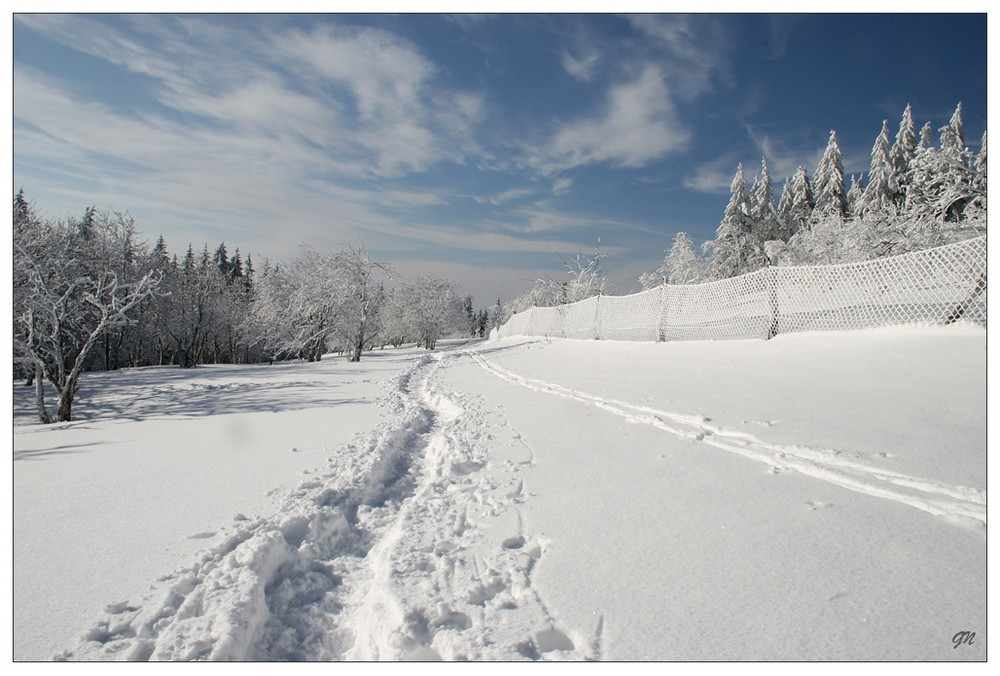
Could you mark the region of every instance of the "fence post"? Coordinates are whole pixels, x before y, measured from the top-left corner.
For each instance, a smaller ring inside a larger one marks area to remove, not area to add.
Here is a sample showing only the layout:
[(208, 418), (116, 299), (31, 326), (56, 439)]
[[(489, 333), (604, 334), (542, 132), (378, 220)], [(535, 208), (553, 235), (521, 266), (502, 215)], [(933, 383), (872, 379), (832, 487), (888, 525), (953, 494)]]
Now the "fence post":
[(659, 312), (656, 325), (657, 342), (665, 342), (665, 326), (666, 298), (667, 296), (665, 283), (657, 287), (657, 292), (660, 300), (659, 305)]
[(601, 296), (599, 293), (595, 298), (594, 328), (594, 340), (600, 340), (600, 302)]
[(778, 330), (779, 312), (777, 296), (777, 269), (773, 267), (767, 267), (767, 289), (770, 317), (769, 325), (765, 339), (769, 340), (778, 334)]
[(986, 289), (987, 283), (986, 270), (980, 274), (976, 287), (975, 287), (969, 296), (960, 303), (945, 320), (945, 325), (953, 323), (961, 318), (975, 299)]

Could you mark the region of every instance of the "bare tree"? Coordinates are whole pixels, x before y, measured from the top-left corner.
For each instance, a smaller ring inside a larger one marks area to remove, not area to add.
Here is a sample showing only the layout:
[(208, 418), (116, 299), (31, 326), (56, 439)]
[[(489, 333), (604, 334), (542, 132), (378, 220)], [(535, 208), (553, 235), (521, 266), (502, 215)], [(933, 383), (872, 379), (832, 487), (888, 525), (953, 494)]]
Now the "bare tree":
[[(84, 231), (64, 222), (48, 223), (37, 221), (15, 232), (14, 253), (15, 285), (18, 289), (15, 308), (15, 350), (31, 363), (39, 381), (43, 378), (55, 388), (58, 399), (57, 419), (64, 422), (72, 420), (72, 407), (80, 375), (99, 340), (112, 329), (127, 325), (133, 310), (156, 290), (160, 280), (158, 273), (149, 271), (130, 282), (128, 271), (115, 270), (93, 255), (92, 241), (105, 232)], [(49, 422), (40, 384), (35, 382), (40, 421)], [(87, 218), (87, 226), (101, 225), (102, 219)], [(104, 224), (112, 223), (116, 219), (104, 217)]]

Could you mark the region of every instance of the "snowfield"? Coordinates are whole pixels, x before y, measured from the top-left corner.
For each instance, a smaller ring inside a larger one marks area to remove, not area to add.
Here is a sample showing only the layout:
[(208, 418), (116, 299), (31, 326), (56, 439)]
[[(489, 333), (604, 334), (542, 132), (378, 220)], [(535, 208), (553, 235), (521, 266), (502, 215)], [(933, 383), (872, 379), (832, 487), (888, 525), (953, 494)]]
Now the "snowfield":
[(979, 326), (955, 325), (777, 336), (773, 341), (638, 343), (512, 338), (366, 353), (359, 364), (329, 355), (320, 363), (144, 369), (84, 375), (73, 422), (41, 426), (31, 422), (32, 389), (14, 385), (14, 660), (984, 660), (986, 656), (986, 331)]

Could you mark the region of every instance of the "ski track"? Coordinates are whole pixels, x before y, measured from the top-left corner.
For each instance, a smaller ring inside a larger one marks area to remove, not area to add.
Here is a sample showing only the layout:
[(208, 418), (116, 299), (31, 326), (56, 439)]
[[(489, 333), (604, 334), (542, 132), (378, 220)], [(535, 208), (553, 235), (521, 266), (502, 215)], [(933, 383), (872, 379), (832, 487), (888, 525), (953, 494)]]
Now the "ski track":
[[(104, 617), (55, 660), (478, 660), (599, 659), (603, 617), (595, 636), (586, 637), (560, 627), (533, 586), (532, 573), (545, 552), (546, 540), (525, 527), (518, 506), (524, 495), (523, 468), (533, 463), (533, 451), (496, 410), (487, 410), (477, 397), (443, 392), (436, 372), (469, 354), (426, 355), (398, 376), (383, 401), (390, 407), (390, 419), (338, 452), (328, 464), (288, 494), (275, 516), (250, 521), (239, 515), (216, 546), (202, 553), (194, 564), (160, 578), (142, 603), (118, 602), (107, 605)], [(525, 460), (496, 461), (490, 452), (504, 444)]]
[(782, 445), (765, 442), (748, 433), (723, 429), (712, 424), (709, 417), (665, 411), (597, 396), (551, 383), (523, 377), (491, 362), (481, 355), (469, 352), (469, 356), (486, 371), (507, 382), (594, 406), (624, 418), (630, 422), (648, 424), (680, 438), (709, 445), (768, 465), (771, 473), (792, 470), (864, 494), (895, 501), (919, 509), (957, 524), (985, 532), (986, 510), (985, 491), (972, 487), (951, 485), (870, 466), (854, 459), (861, 456), (830, 449), (817, 449), (799, 445)]

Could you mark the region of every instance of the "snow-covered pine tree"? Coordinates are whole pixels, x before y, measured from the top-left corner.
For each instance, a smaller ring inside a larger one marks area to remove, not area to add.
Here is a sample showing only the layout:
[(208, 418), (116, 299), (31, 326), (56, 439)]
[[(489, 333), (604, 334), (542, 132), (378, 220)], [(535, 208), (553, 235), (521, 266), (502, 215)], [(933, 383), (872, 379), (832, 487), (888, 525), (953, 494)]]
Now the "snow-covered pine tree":
[(498, 296), (496, 303), (490, 311), (490, 330), (498, 328), (501, 326), (504, 319), (504, 309), (500, 298)]
[(744, 274), (766, 266), (768, 262), (759, 239), (756, 235), (753, 219), (750, 215), (751, 209), (750, 190), (745, 179), (742, 165), (740, 163), (731, 185), (731, 198), (717, 232), (716, 239), (705, 243), (703, 248), (709, 255), (712, 275), (719, 280)]
[(189, 242), (189, 247), (183, 260), (182, 268), (185, 273), (189, 273), (193, 271), (195, 266), (195, 256), (192, 243)]
[(929, 121), (924, 124), (921, 130), (917, 151), (922, 150), (929, 150), (932, 148), (933, 140), (933, 127)]
[(231, 277), (235, 278), (239, 278), (243, 276), (243, 266), (239, 249), (237, 246), (234, 256), (231, 261), (232, 271)]
[(848, 204), (848, 215), (852, 218), (857, 217), (863, 206), (862, 201), (864, 193), (863, 179), (852, 173), (851, 180), (851, 187), (847, 194)]
[(782, 229), (773, 194), (773, 187), (766, 160), (762, 157), (760, 174), (756, 177), (751, 193), (751, 216), (754, 220), (757, 236), (761, 242), (780, 239)]
[(966, 214), (974, 218), (981, 218), (985, 220), (986, 212), (987, 170), (987, 133), (985, 129), (981, 139), (981, 145), (979, 153), (975, 156), (974, 167), (973, 187), (981, 196), (974, 199), (966, 209)]
[(966, 151), (964, 128), (964, 122), (962, 116), (962, 105), (959, 101), (954, 112), (947, 125), (939, 130), (941, 134), (940, 151), (958, 156)]
[(975, 162), (975, 168), (978, 174), (980, 174), (985, 182), (987, 171), (987, 131), (984, 130), (981, 142), (980, 152), (977, 154)]
[(786, 178), (777, 207), (777, 213), (780, 230), (778, 239), (786, 243), (792, 234), (791, 215), (793, 200), (791, 185), (791, 180)]
[(890, 157), (896, 182), (896, 192), (893, 197), (898, 209), (905, 205), (905, 200), (911, 163), (916, 152), (918, 142), (911, 105), (907, 104), (902, 116), (895, 141), (890, 151)]
[(860, 203), (857, 215), (862, 217), (874, 211), (889, 213), (895, 208), (894, 196), (897, 190), (895, 174), (890, 155), (888, 121), (884, 119), (882, 129), (873, 146), (867, 187), (865, 189)]
[(163, 235), (161, 234), (158, 238), (150, 255), (151, 264), (156, 269), (164, 269), (168, 267), (170, 263), (169, 256)]
[(789, 224), (792, 235), (801, 230), (808, 230), (813, 209), (815, 205), (812, 188), (805, 167), (800, 165), (793, 176), (792, 181), (792, 202), (789, 214)]
[(826, 149), (814, 174), (812, 186), (815, 198), (814, 210), (821, 214), (832, 213), (843, 218), (847, 210), (847, 204), (843, 162), (843, 158), (835, 130), (831, 130)]

